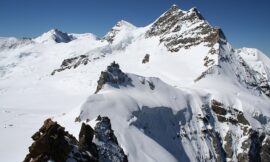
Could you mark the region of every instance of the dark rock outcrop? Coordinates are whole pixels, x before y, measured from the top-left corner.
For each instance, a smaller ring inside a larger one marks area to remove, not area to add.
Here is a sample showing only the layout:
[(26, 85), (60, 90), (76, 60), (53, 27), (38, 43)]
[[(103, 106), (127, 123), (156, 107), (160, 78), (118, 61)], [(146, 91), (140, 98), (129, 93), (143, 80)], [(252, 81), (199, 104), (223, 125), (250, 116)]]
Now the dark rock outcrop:
[[(243, 112), (240, 111), (234, 108), (227, 106), (226, 106), (219, 102), (215, 100), (212, 100), (211, 105), (212, 110), (214, 111), (216, 115), (219, 122), (227, 122), (236, 125), (240, 124), (245, 125), (249, 125), (249, 123), (245, 117), (244, 116)], [(226, 117), (227, 113), (230, 117)]]
[(269, 135), (267, 135), (262, 142), (260, 150), (260, 154), (261, 162), (268, 162), (270, 159), (270, 139)]
[(74, 69), (78, 67), (78, 66), (84, 64), (82, 65), (87, 65), (90, 61), (87, 55), (81, 55), (79, 56), (66, 59), (63, 60), (60, 68), (54, 70), (51, 74), (52, 75), (53, 75), (57, 72), (60, 72), (65, 70), (68, 69), (74, 68)]
[(72, 35), (70, 35), (67, 33), (61, 31), (57, 29), (51, 29), (53, 30), (49, 31), (53, 40), (57, 43), (67, 43), (75, 39)]
[(65, 131), (65, 128), (61, 127), (58, 123), (53, 121), (50, 119), (45, 120), (43, 126), (31, 137), (34, 141), (32, 145), (29, 148), (29, 154), (25, 157), (24, 162), (46, 162), (50, 160), (57, 162), (73, 161), (82, 162), (108, 162), (106, 161), (115, 162), (127, 162), (128, 160), (122, 148), (118, 144), (117, 140), (111, 127), (110, 119), (107, 117), (102, 117), (98, 116), (98, 121), (95, 127), (95, 130), (89, 125), (82, 123), (81, 129), (79, 135), (79, 141), (72, 135)]
[(121, 85), (125, 86), (127, 85), (131, 85), (131, 80), (128, 76), (128, 75), (122, 72), (118, 64), (114, 62), (109, 65), (105, 71), (102, 71), (99, 80), (96, 82), (98, 83), (97, 88), (95, 93), (98, 93), (102, 88), (104, 84), (109, 84), (113, 86), (117, 86)]
[(146, 54), (143, 59), (142, 62), (144, 64), (149, 62), (150, 56), (149, 54)]
[(94, 157), (98, 157), (97, 146), (91, 141), (93, 141), (94, 133), (95, 133), (92, 127), (91, 126), (84, 123), (82, 123), (81, 129), (79, 135), (79, 150), (88, 150)]
[[(248, 133), (248, 138), (244, 141), (242, 143), (241, 147), (244, 151), (238, 154), (237, 157), (238, 161), (241, 162), (247, 162), (254, 161), (258, 162), (265, 161), (269, 161), (269, 158), (267, 159), (265, 158), (269, 157), (269, 143), (268, 144), (264, 143), (264, 139), (266, 139), (267, 141), (265, 134), (262, 134), (257, 131), (253, 130), (250, 130)], [(267, 149), (268, 147), (268, 151)]]
[[(67, 160), (72, 160), (80, 162), (97, 162), (97, 157), (93, 156), (94, 155), (93, 150), (86, 148), (78, 147), (79, 143), (74, 136), (70, 134), (62, 127), (57, 123), (50, 119), (46, 119), (42, 127), (31, 138), (35, 141), (29, 148), (29, 153), (24, 160), (24, 162), (46, 162), (50, 160), (57, 162), (63, 162)], [(88, 139), (92, 138), (91, 134), (85, 134)], [(86, 145), (87, 141), (80, 142), (82, 146)], [(80, 132), (85, 132), (85, 128), (83, 126)], [(91, 143), (89, 144), (96, 145)]]
[(95, 127), (95, 137), (98, 142), (97, 143), (97, 147), (99, 155), (99, 159), (100, 161), (121, 162), (127, 162), (128, 160), (123, 150), (118, 144), (117, 138), (115, 136), (113, 131), (111, 127), (110, 119), (107, 117), (98, 117), (97, 120), (98, 121)]

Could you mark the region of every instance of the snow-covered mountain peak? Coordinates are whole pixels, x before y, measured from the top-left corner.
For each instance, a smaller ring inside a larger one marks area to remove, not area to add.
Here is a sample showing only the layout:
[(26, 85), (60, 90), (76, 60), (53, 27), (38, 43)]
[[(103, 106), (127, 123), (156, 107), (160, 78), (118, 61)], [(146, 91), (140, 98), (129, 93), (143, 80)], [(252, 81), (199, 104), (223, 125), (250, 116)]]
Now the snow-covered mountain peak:
[(135, 26), (129, 22), (128, 22), (124, 20), (120, 20), (120, 22), (119, 20), (113, 28), (115, 29), (118, 28), (135, 28)]
[(116, 36), (120, 33), (125, 33), (133, 30), (137, 27), (132, 24), (124, 20), (121, 20), (117, 22), (116, 25), (114, 25), (110, 31), (103, 37), (103, 40), (105, 40), (109, 42), (110, 43), (112, 43), (115, 39)]
[(164, 43), (168, 50), (172, 52), (176, 52), (183, 48), (187, 49), (193, 46), (196, 46), (200, 44), (204, 44), (205, 46), (212, 47), (218, 42), (221, 34), (222, 33), (220, 29), (212, 26), (207, 22), (196, 8), (193, 8), (187, 11), (183, 11), (176, 6), (172, 6), (170, 9), (163, 14), (151, 25), (149, 29), (146, 33), (146, 38), (154, 37), (158, 36), (160, 38), (160, 42)]
[(48, 31), (49, 32), (44, 33), (40, 36), (34, 39), (35, 42), (40, 43), (67, 43), (74, 39), (74, 37), (73, 36), (61, 31), (57, 29), (52, 29)]

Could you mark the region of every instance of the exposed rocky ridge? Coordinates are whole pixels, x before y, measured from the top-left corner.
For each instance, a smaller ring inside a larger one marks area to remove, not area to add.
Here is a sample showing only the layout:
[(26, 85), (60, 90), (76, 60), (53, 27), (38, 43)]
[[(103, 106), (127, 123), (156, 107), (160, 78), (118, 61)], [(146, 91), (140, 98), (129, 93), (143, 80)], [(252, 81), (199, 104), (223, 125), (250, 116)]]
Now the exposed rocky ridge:
[(118, 64), (114, 62), (112, 62), (111, 65), (109, 65), (105, 71), (102, 71), (98, 81), (96, 82), (98, 83), (97, 88), (95, 93), (98, 93), (102, 88), (105, 83), (106, 85), (106, 83), (111, 85), (117, 87), (121, 85), (124, 86), (129, 85), (133, 85), (131, 84), (131, 80), (128, 76), (128, 75), (122, 72)]
[(127, 157), (122, 149), (118, 144), (117, 140), (112, 130), (109, 118), (98, 116), (97, 123), (94, 130), (92, 127), (84, 123), (82, 123), (81, 129), (79, 135), (79, 141), (72, 135), (68, 133), (65, 129), (55, 122), (50, 119), (45, 120), (43, 125), (38, 132), (35, 133), (31, 138), (35, 141), (29, 148), (29, 153), (26, 157), (24, 161), (27, 162), (45, 162), (49, 161), (62, 162), (66, 161), (89, 162), (105, 162), (109, 161), (114, 162), (128, 162)]
[(232, 48), (230, 44), (222, 39), (221, 38), (216, 46), (210, 49), (212, 50), (209, 54), (205, 59), (205, 66), (209, 68), (203, 72), (200, 76), (195, 79), (196, 82), (208, 76), (215, 75), (228, 75), (233, 78), (240, 84), (244, 87), (258, 94), (264, 93), (265, 95), (269, 96), (270, 91), (270, 87), (265, 77), (264, 77), (257, 72), (253, 70), (239, 54)]
[[(158, 19), (154, 23), (151, 27), (146, 33), (146, 37), (160, 36), (160, 40), (170, 51), (175, 52), (179, 51), (182, 48), (187, 48), (201, 44), (203, 44), (210, 47), (209, 54), (205, 56), (204, 61), (204, 66), (209, 68), (194, 80), (198, 81), (208, 75), (217, 74), (223, 74), (225, 73), (234, 76), (236, 80), (245, 87), (252, 89), (252, 91), (262, 92), (269, 96), (270, 91), (270, 87), (266, 79), (260, 76), (253, 71), (246, 63), (235, 51), (228, 43), (224, 34), (221, 29), (213, 27), (206, 21), (196, 8), (192, 8), (191, 10), (187, 11), (183, 11), (179, 9), (176, 5), (174, 5)], [(224, 69), (229, 69), (229, 71), (224, 71)], [(182, 27), (185, 30), (181, 31)], [(256, 78), (253, 76), (259, 76)]]
[[(157, 36), (160, 38), (160, 42), (163, 42), (169, 51), (176, 52), (183, 48), (191, 48), (189, 47), (202, 44), (208, 46), (209, 50), (208, 54), (204, 57), (203, 64), (207, 68), (201, 75), (196, 78), (194, 78), (196, 82), (208, 76), (215, 74), (226, 74), (231, 76), (244, 87), (249, 89), (254, 92), (259, 94), (263, 93), (268, 96), (270, 96), (270, 87), (268, 79), (263, 75), (253, 70), (230, 45), (227, 41), (225, 36), (221, 29), (213, 27), (206, 21), (196, 8), (193, 8), (188, 11), (184, 11), (180, 9), (174, 4), (171, 8), (162, 15), (151, 25), (149, 30), (145, 34), (146, 38)], [(65, 59), (60, 68), (54, 70), (51, 74), (53, 75), (58, 72), (68, 69), (75, 68), (81, 65), (85, 65), (91, 61), (87, 55), (81, 55), (76, 57)], [(103, 39), (109, 42), (112, 43), (115, 37), (119, 32), (128, 28), (136, 28), (131, 24), (122, 20), (115, 25), (110, 32), (109, 31)], [(146, 64), (148, 56), (141, 61)]]
[(148, 30), (145, 35), (148, 39), (148, 37), (159, 36), (162, 43), (167, 47), (169, 51), (176, 52), (182, 48), (186, 49), (199, 44), (203, 43), (208, 46), (211, 47), (218, 42), (220, 38), (226, 40), (226, 39), (221, 29), (212, 27), (208, 22), (204, 20), (203, 16), (200, 14), (196, 8), (193, 8), (188, 11), (183, 11), (179, 9), (175, 4), (170, 9), (163, 14), (158, 20), (156, 20), (149, 30)]
[(75, 57), (66, 59), (64, 60), (63, 61), (60, 67), (60, 68), (53, 70), (54, 71), (50, 74), (53, 75), (57, 72), (60, 72), (65, 70), (68, 69), (74, 68), (74, 69), (83, 64), (83, 65), (87, 65), (88, 63), (89, 61), (90, 63), (89, 57), (86, 55), (82, 55)]
[(107, 117), (100, 117), (100, 115), (97, 119), (98, 122), (95, 127), (95, 138), (99, 155), (100, 162), (101, 161), (108, 162), (106, 161), (115, 162), (127, 162), (128, 160), (123, 150), (119, 145), (117, 140), (111, 127), (110, 119)]
[(89, 55), (85, 54), (86, 55), (80, 55), (75, 57), (69, 58), (63, 60), (60, 66), (61, 67), (52, 71), (51, 75), (55, 75), (56, 72), (60, 72), (68, 69), (72, 69), (70, 68), (76, 69), (78, 67), (82, 65), (86, 65), (90, 62), (92, 62), (97, 60), (103, 57), (106, 57), (103, 55), (95, 57), (92, 57), (92, 59)]
[[(34, 142), (29, 148), (29, 153), (26, 157), (24, 161), (27, 162), (43, 162), (53, 160), (51, 161), (61, 162), (71, 160), (81, 162), (98, 162), (98, 157), (94, 156), (96, 151), (91, 149), (85, 148), (84, 145), (93, 145), (93, 149), (96, 145), (92, 143), (87, 143), (87, 140), (82, 141), (83, 137), (80, 138), (78, 143), (77, 139), (66, 131), (58, 124), (50, 119), (46, 119), (44, 123), (40, 130), (33, 135), (32, 138)], [(94, 136), (90, 133), (85, 135), (90, 138)], [(82, 126), (81, 132), (85, 132), (85, 126)]]

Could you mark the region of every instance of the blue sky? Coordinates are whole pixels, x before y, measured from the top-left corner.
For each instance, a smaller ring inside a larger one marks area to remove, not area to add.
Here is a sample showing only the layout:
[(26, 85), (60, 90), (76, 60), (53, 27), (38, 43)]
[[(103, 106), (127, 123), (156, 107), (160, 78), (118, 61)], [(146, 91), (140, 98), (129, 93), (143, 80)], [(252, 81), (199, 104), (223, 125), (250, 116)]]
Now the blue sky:
[(0, 0), (0, 36), (33, 37), (37, 36), (53, 28), (57, 28), (66, 32), (74, 32), (78, 33), (91, 32), (101, 37), (118, 21), (123, 19), (137, 26), (145, 26), (152, 22), (173, 4), (177, 4), (181, 9), (188, 10), (195, 5), (201, 13), (212, 25), (221, 27), (228, 39), (234, 47), (255, 47), (270, 55), (270, 14), (269, 10), (270, 4), (270, 0)]

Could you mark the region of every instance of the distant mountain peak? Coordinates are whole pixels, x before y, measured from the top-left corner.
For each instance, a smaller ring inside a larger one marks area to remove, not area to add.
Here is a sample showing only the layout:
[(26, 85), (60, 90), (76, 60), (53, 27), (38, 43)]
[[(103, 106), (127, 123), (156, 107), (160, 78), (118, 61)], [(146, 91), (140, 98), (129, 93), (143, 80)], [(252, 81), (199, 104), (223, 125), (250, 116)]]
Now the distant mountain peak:
[(123, 30), (132, 30), (136, 28), (137, 27), (132, 24), (124, 20), (121, 20), (117, 22), (116, 25), (114, 25), (110, 31), (103, 37), (103, 40), (107, 40), (110, 44), (111, 43), (115, 40), (114, 39), (119, 32)]
[(36, 42), (41, 43), (49, 42), (58, 43), (67, 43), (73, 40), (74, 38), (73, 36), (68, 34), (69, 33), (62, 32), (61, 30), (54, 28), (56, 29), (52, 29), (45, 33), (44, 33), (40, 36), (34, 39)]

